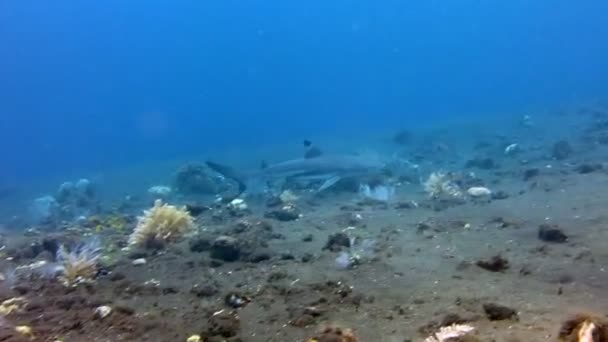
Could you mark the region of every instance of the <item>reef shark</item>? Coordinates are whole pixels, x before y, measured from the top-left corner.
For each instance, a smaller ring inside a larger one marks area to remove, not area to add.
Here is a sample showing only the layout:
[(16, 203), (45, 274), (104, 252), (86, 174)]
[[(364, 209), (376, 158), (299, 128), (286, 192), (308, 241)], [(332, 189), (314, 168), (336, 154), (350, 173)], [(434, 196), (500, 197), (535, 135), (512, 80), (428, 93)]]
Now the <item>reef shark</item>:
[(382, 173), (384, 167), (384, 163), (374, 158), (353, 155), (353, 156), (342, 155), (330, 156), (321, 155), (313, 158), (301, 158), (289, 160), (269, 165), (262, 169), (254, 172), (246, 173), (241, 173), (230, 167), (209, 161), (205, 162), (211, 169), (229, 179), (236, 181), (239, 186), (239, 194), (245, 191), (252, 180), (274, 180), (281, 179), (304, 180), (323, 180), (322, 185), (318, 188), (317, 192), (324, 191), (337, 183), (340, 179), (347, 178), (378, 175)]

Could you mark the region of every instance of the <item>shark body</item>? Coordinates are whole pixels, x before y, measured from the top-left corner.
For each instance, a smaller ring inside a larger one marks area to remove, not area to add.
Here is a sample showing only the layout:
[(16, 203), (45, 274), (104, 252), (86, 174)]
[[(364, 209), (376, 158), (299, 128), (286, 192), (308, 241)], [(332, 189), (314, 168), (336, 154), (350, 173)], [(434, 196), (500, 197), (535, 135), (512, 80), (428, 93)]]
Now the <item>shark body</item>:
[(337, 183), (340, 179), (347, 178), (368, 176), (380, 174), (383, 170), (384, 164), (377, 160), (356, 156), (328, 156), (322, 155), (314, 158), (300, 158), (272, 164), (261, 170), (247, 174), (240, 173), (233, 169), (227, 166), (208, 161), (207, 164), (211, 169), (221, 174), (225, 177), (236, 181), (239, 185), (239, 192), (242, 193), (248, 188), (249, 181), (253, 179), (273, 180), (282, 179), (305, 180), (320, 180), (324, 181), (318, 191), (323, 191)]

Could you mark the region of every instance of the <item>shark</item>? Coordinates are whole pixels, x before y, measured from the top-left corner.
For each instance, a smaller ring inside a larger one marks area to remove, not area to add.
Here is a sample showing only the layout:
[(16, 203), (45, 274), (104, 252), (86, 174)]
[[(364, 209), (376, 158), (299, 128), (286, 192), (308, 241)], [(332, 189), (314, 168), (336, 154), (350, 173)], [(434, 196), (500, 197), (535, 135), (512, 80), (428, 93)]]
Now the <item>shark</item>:
[(307, 157), (288, 160), (274, 164), (267, 165), (265, 168), (253, 172), (245, 173), (240, 172), (228, 166), (209, 161), (205, 162), (209, 168), (225, 177), (234, 181), (239, 185), (239, 195), (247, 190), (252, 181), (258, 180), (263, 180), (268, 181), (285, 179), (298, 180), (320, 180), (324, 183), (317, 189), (317, 193), (328, 189), (344, 178), (357, 178), (361, 177), (382, 175), (385, 165), (382, 161), (372, 158), (355, 155), (321, 155), (313, 157)]

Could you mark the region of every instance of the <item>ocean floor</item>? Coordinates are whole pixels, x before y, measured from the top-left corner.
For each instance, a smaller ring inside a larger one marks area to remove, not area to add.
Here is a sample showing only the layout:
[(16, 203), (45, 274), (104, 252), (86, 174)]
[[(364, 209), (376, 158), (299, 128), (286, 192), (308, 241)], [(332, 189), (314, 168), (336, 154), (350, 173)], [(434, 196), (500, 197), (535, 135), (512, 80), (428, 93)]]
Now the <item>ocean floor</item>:
[[(443, 327), (458, 323), (475, 327), (462, 341), (580, 341), (562, 324), (579, 314), (588, 315), (601, 336), (608, 307), (608, 252), (605, 247), (608, 236), (608, 165), (604, 163), (608, 148), (608, 112), (591, 108), (555, 116), (577, 124), (566, 132), (547, 131), (527, 121), (505, 134), (462, 132), (452, 137), (441, 132), (402, 143), (410, 170), (388, 176), (386, 182), (397, 191), (387, 202), (369, 198), (345, 188), (317, 194), (305, 187), (293, 188), (288, 199), (244, 197), (247, 208), (214, 201), (215, 197), (166, 197), (168, 203), (185, 204), (194, 218), (194, 228), (172, 242), (149, 248), (128, 247), (128, 239), (144, 209), (152, 207), (154, 199), (149, 195), (100, 203), (95, 214), (82, 218), (41, 223), (12, 230), (8, 221), (2, 234), (2, 268), (0, 341), (184, 341), (197, 334), (201, 341), (423, 341)], [(56, 256), (59, 245), (72, 246), (96, 235), (102, 246), (101, 258), (90, 280), (66, 284), (57, 275)], [(445, 180), (462, 191), (458, 195), (427, 193), (424, 186), (430, 173), (444, 171)], [(466, 193), (469, 187), (486, 187), (492, 194), (474, 196)], [(334, 335), (321, 332), (328, 327), (334, 328)], [(335, 329), (351, 330), (338, 337)], [(449, 140), (469, 136), (467, 141)]]

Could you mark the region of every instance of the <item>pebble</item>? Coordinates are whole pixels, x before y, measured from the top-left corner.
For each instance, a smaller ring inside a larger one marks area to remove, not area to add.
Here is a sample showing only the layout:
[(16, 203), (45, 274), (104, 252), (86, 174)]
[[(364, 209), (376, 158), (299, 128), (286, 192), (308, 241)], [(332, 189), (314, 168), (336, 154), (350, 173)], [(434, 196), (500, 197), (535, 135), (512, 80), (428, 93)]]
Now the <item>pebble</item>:
[(108, 306), (100, 306), (95, 309), (94, 314), (96, 318), (103, 319), (109, 315), (112, 311), (112, 308)]
[(138, 258), (140, 259), (136, 259), (132, 261), (132, 265), (137, 266), (141, 265), (145, 265), (146, 263), (146, 259), (144, 258)]

